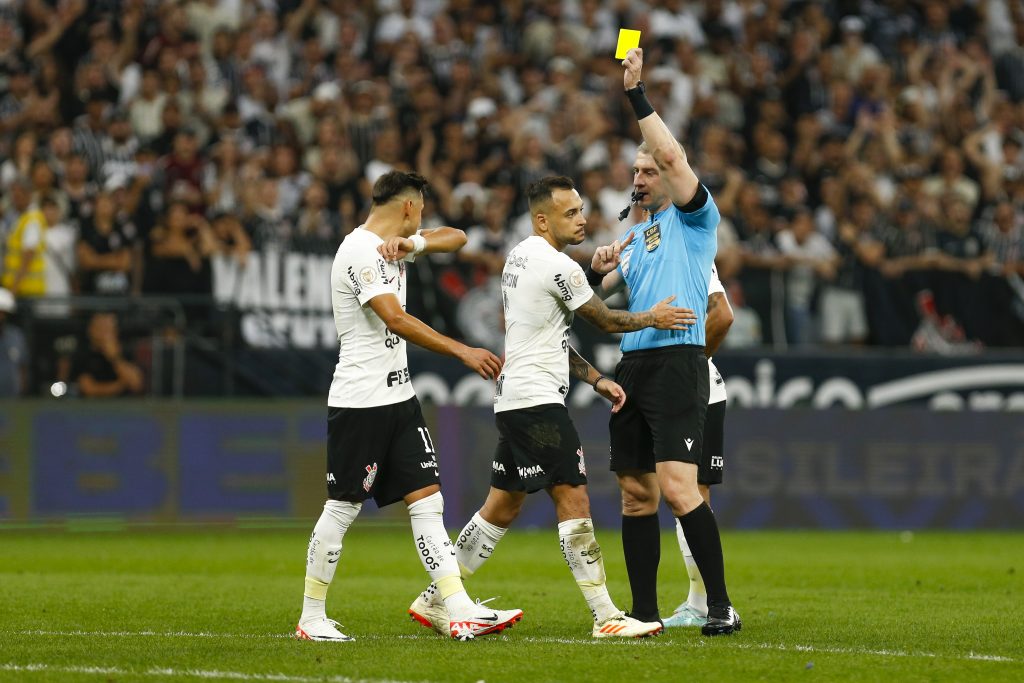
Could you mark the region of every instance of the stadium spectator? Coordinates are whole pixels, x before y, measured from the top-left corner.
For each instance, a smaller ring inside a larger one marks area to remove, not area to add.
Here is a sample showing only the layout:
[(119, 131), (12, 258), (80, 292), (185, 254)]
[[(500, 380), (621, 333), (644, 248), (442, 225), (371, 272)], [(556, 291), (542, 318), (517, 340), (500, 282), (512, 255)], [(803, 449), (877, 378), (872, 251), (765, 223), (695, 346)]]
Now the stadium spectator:
[(89, 318), (84, 339), (80, 343), (78, 352), (72, 361), (71, 378), (76, 383), (79, 395), (86, 397), (116, 397), (142, 393), (144, 386), (144, 376), (139, 366), (125, 358), (119, 333), (118, 319), (114, 313), (96, 312)]
[(28, 358), (28, 349), (23, 333), (10, 319), (17, 309), (14, 295), (8, 289), (0, 288), (0, 398), (14, 398), (22, 395), (26, 389)]
[(10, 195), (13, 221), (8, 230), (5, 242), (2, 277), (0, 277), (0, 285), (17, 297), (34, 297), (43, 296), (46, 292), (45, 285), (43, 252), (46, 226), (45, 217), (36, 205), (31, 203), (32, 182), (22, 176), (13, 180), (10, 186)]
[(122, 296), (129, 294), (133, 289), (133, 284), (138, 282), (138, 233), (134, 224), (119, 213), (118, 198), (112, 186), (108, 186), (96, 195), (92, 215), (83, 220), (76, 250), (78, 266), (81, 277), (81, 293), (93, 295)]

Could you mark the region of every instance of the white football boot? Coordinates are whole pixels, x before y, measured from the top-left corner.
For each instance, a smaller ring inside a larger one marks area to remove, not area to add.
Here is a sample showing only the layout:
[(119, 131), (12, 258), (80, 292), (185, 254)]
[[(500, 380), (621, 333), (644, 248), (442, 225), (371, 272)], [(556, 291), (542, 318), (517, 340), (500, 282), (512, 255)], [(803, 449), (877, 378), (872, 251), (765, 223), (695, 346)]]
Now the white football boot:
[(657, 635), (663, 630), (662, 622), (642, 622), (619, 611), (618, 614), (598, 623), (594, 624), (592, 634), (593, 638), (639, 638)]
[(484, 607), (484, 602), (478, 600), (475, 609), (468, 615), (452, 616), (449, 623), (449, 633), (452, 638), (462, 641), (471, 640), (477, 637), (500, 632), (512, 626), (523, 618), (523, 611), (518, 609), (508, 610), (495, 610)]
[(450, 636), (450, 620), (448, 611), (435, 584), (431, 583), (424, 591), (420, 593), (407, 610), (410, 617), (425, 627), (431, 628), (436, 632), (446, 637)]
[(353, 642), (355, 639), (342, 633), (338, 628), (340, 625), (337, 621), (324, 617), (302, 622), (296, 626), (295, 634), (295, 638), (299, 640), (303, 640), (327, 642)]

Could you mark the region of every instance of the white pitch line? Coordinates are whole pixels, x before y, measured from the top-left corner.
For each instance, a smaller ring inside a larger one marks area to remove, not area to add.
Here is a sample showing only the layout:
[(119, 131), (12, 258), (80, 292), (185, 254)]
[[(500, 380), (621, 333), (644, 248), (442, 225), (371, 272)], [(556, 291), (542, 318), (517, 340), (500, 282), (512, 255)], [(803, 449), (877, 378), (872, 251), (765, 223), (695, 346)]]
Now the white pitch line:
[[(756, 643), (730, 641), (730, 647), (746, 650), (772, 650), (786, 652), (842, 654), (899, 658), (918, 658), (1015, 663), (1021, 661), (1012, 657), (981, 653), (951, 654), (878, 649), (803, 645), (789, 645), (778, 643)], [(0, 631), (4, 635), (23, 635), (69, 637), (156, 637), (179, 638), (212, 638), (260, 640), (271, 640), (291, 639), (291, 635), (286, 633), (244, 634), (175, 631), (169, 632), (145, 631), (71, 631), (26, 630), (22, 631)], [(491, 639), (512, 642), (537, 643), (549, 643), (584, 646), (685, 647), (685, 644), (654, 639), (600, 639), (530, 636), (519, 636), (515, 634), (503, 634)], [(366, 634), (356, 636), (356, 641), (371, 641), (420, 640), (424, 636), (409, 634), (387, 635)], [(697, 640), (698, 647), (704, 647), (705, 640)]]
[(315, 677), (299, 676), (277, 673), (250, 673), (231, 671), (192, 669), (175, 669), (164, 667), (156, 667), (143, 670), (126, 669), (115, 667), (85, 666), (62, 666), (38, 663), (28, 664), (9, 664), (0, 664), (0, 671), (23, 672), (54, 672), (58, 673), (111, 675), (137, 677), (156, 677), (179, 676), (192, 678), (234, 680), (245, 681), (267, 681), (287, 683), (411, 683), (406, 681), (398, 681), (391, 679), (365, 679), (340, 676)]

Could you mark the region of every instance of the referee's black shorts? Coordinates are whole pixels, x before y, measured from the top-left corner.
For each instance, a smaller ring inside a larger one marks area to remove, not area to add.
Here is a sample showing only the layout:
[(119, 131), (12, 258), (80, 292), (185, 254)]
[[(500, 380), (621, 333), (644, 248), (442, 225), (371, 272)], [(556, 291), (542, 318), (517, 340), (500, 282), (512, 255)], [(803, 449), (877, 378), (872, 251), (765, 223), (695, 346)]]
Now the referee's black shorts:
[(677, 345), (664, 348), (626, 352), (616, 368), (615, 378), (628, 395), (622, 409), (610, 418), (611, 469), (616, 472), (634, 470), (654, 472), (656, 462), (679, 461), (700, 465), (702, 460), (704, 432), (710, 389), (709, 369), (703, 346)]

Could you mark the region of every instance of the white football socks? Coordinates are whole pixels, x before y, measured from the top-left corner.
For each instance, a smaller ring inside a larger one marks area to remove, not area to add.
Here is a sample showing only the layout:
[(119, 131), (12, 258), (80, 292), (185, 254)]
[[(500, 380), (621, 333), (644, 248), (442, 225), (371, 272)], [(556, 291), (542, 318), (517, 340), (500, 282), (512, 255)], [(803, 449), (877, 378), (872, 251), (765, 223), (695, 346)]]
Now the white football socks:
[(562, 553), (591, 611), (596, 623), (600, 623), (618, 614), (619, 610), (614, 605), (608, 593), (602, 554), (594, 534), (592, 521), (589, 517), (564, 521), (558, 524), (559, 537)]
[(677, 538), (689, 578), (689, 591), (686, 603), (693, 611), (703, 616), (707, 616), (708, 610), (706, 588), (699, 570), (691, 552), (678, 518), (675, 522)]
[[(456, 553), (461, 578), (464, 580), (477, 571), (492, 555), (497, 544), (508, 530), (486, 522), (477, 511), (461, 531), (455, 543)], [(423, 593), (423, 598), (430, 604), (436, 604), (441, 601), (440, 593), (432, 582)]]
[(319, 618), (325, 618), (325, 603), (328, 589), (336, 570), (340, 555), (344, 535), (361, 510), (362, 503), (327, 500), (320, 518), (315, 526), (308, 545), (303, 608), (300, 623)]
[(492, 555), (497, 544), (508, 530), (486, 522), (477, 511), (462, 530), (456, 541), (456, 555), (463, 580), (476, 572)]
[(448, 536), (443, 523), (443, 497), (439, 491), (408, 506), (410, 518), (417, 555), (426, 570), (435, 584), (452, 618), (468, 615), (475, 607), (474, 603), (470, 600), (462, 584), (454, 546)]

